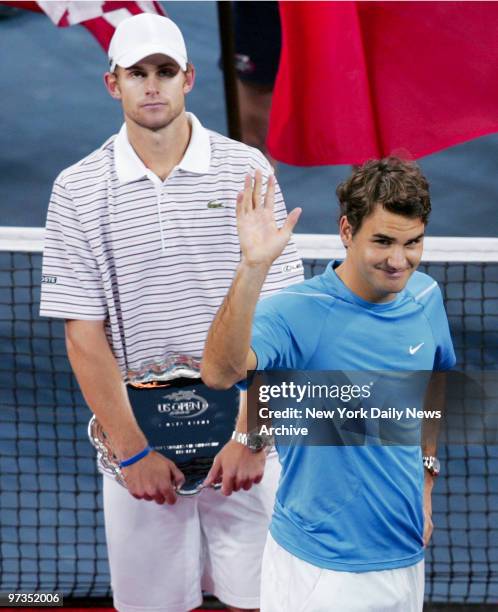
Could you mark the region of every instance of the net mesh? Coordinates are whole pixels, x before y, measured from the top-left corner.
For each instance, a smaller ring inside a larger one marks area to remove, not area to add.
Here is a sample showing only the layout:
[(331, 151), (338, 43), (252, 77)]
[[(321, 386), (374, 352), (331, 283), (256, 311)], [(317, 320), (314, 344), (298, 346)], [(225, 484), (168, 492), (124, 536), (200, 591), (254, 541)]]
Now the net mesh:
[[(38, 318), (41, 255), (39, 241), (22, 243), (3, 240), (0, 255), (0, 590), (40, 590), (63, 591), (66, 597), (102, 598), (110, 595), (100, 484), (92, 449), (86, 437), (86, 428), (90, 413), (81, 396), (66, 357), (62, 321)], [(443, 446), (439, 453), (443, 461), (444, 475), (438, 482), (433, 495), (435, 533), (426, 556), (426, 598), (431, 602), (493, 603), (498, 595), (498, 446)], [(451, 248), (433, 238), (435, 261), (427, 261), (421, 266), (439, 282), (443, 291), (458, 360), (458, 367), (465, 369), (498, 369), (498, 241), (490, 241), (471, 252), (468, 243), (454, 242)], [(323, 249), (324, 237), (308, 237), (299, 240), (305, 259), (306, 276), (321, 272), (326, 264), (325, 256), (336, 256), (335, 248)], [(460, 261), (439, 261), (443, 256), (453, 254)], [(337, 238), (327, 241), (337, 246)]]

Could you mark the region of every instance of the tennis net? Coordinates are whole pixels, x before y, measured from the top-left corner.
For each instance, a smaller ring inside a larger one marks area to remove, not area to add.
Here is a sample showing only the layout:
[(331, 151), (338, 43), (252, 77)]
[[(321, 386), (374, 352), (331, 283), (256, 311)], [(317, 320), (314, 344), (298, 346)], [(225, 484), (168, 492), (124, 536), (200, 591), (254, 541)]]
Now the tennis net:
[[(101, 598), (110, 596), (99, 477), (96, 471), (93, 451), (87, 439), (86, 430), (89, 415), (66, 358), (62, 321), (38, 318), (43, 232), (37, 228), (0, 228), (0, 591), (17, 590), (63, 591), (67, 598)], [(498, 446), (459, 445), (440, 448), (445, 473), (436, 485), (434, 496), (434, 537), (426, 556), (427, 601), (461, 604), (497, 602), (498, 595)], [(498, 366), (498, 239), (427, 238), (422, 269), (438, 280), (443, 291), (460, 369), (496, 370)], [(330, 259), (344, 256), (338, 236), (300, 234), (296, 238), (305, 263), (306, 276), (319, 273)]]

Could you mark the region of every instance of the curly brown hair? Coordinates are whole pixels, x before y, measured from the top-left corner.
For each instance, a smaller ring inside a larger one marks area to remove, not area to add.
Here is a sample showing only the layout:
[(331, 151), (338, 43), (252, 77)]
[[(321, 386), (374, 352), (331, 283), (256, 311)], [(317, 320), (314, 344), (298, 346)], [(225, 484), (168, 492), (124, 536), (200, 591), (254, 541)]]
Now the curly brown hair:
[(412, 218), (419, 218), (427, 225), (431, 207), (428, 182), (415, 162), (403, 160), (397, 157), (391, 156), (380, 160), (370, 160), (359, 166), (354, 166), (351, 176), (346, 180), (338, 185), (336, 192), (339, 202), (341, 216), (345, 215), (352, 228), (353, 235), (360, 229), (363, 219), (372, 213), (375, 207), (380, 204), (388, 211)]

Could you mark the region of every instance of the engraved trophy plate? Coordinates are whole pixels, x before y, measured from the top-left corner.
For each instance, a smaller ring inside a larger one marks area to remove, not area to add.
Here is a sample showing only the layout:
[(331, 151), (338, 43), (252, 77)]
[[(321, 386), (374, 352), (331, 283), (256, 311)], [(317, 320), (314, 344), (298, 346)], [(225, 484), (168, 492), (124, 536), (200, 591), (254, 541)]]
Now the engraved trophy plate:
[[(185, 482), (177, 492), (183, 496), (198, 493), (217, 453), (231, 437), (239, 407), (239, 392), (235, 387), (225, 391), (214, 390), (207, 387), (200, 378), (199, 362), (188, 356), (174, 356), (161, 371), (161, 379), (153, 378), (149, 372), (128, 383), (127, 387), (129, 399), (137, 422), (147, 439), (150, 446), (174, 462), (185, 475)], [(125, 480), (109, 440), (96, 418), (91, 418), (88, 431), (90, 440), (97, 451), (100, 469), (113, 477), (125, 487)]]

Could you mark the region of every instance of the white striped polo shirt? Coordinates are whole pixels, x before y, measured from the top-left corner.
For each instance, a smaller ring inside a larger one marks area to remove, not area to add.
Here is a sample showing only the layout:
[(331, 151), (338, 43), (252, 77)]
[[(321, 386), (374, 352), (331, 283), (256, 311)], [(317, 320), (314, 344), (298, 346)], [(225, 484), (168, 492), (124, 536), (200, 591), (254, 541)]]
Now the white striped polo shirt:
[[(61, 173), (55, 181), (48, 211), (44, 249), (40, 315), (81, 320), (105, 320), (107, 336), (124, 377), (136, 378), (147, 373), (160, 372), (167, 357), (180, 353), (200, 358), (210, 324), (228, 290), (240, 259), (235, 207), (237, 193), (242, 189), (246, 173), (261, 169), (266, 180), (272, 169), (260, 151), (203, 128), (195, 116), (188, 114), (192, 129), (190, 142), (183, 158), (164, 182), (146, 168), (129, 143), (125, 126), (93, 153)], [(272, 267), (261, 294), (267, 295), (302, 280), (302, 264), (292, 241)], [(281, 225), (286, 215), (282, 194), (276, 186), (276, 219)]]

